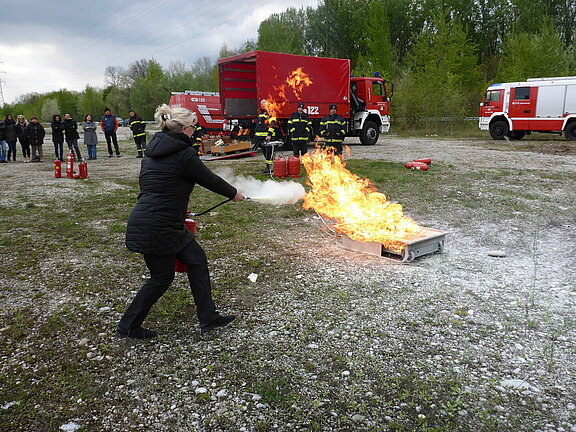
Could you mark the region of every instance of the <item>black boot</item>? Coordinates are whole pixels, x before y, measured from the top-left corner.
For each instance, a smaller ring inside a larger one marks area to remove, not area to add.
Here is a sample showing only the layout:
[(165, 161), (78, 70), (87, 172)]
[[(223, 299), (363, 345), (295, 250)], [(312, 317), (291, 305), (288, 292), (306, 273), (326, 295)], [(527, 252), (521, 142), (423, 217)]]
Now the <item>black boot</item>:
[(118, 337), (122, 338), (145, 339), (149, 339), (157, 337), (157, 332), (147, 329), (140, 327), (133, 329), (131, 329), (127, 332), (122, 331), (118, 328), (116, 329), (116, 333)]
[(201, 334), (206, 333), (216, 328), (225, 326), (232, 322), (236, 317), (233, 315), (223, 315), (217, 314), (215, 318), (209, 323), (205, 324), (200, 323)]

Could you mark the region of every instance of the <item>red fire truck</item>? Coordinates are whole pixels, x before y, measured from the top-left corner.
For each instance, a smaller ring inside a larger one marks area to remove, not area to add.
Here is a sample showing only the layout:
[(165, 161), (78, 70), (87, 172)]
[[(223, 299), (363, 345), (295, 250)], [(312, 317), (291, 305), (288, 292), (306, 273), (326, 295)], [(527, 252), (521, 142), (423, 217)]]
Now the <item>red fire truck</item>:
[(224, 121), (221, 110), (219, 93), (215, 92), (187, 91), (183, 92), (171, 92), (169, 107), (182, 107), (196, 112), (198, 121), (208, 135), (222, 134)]
[(576, 77), (557, 77), (553, 78), (535, 78), (522, 82), (518, 82), (494, 84), (489, 87), (480, 106), (479, 126), (481, 130), (489, 130), (493, 139), (521, 139), (527, 134), (534, 132), (556, 133), (561, 134), (563, 131), (567, 140), (576, 140)]
[(389, 105), (391, 95), (388, 94), (385, 80), (379, 76), (369, 77), (350, 77), (350, 61), (346, 59), (325, 58), (259, 51), (252, 51), (219, 60), (219, 92), (224, 118), (241, 129), (248, 128), (253, 130), (261, 100), (266, 99), (268, 112), (277, 118), (284, 129), (291, 114), (295, 112), (299, 102), (305, 102), (307, 112), (313, 123), (315, 134), (318, 134), (320, 120), (329, 113), (329, 104), (337, 104), (337, 112), (347, 120), (347, 135), (352, 136), (359, 136), (362, 144), (371, 145), (376, 144), (380, 133), (388, 132), (390, 126)]

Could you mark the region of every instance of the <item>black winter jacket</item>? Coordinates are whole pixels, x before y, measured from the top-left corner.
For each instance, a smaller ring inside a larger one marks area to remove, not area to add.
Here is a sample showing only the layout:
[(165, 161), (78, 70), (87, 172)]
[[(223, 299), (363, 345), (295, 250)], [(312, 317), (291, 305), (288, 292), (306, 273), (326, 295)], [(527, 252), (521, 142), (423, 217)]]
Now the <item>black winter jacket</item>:
[(5, 121), (0, 120), (0, 141), (5, 141), (6, 139), (6, 126), (4, 122)]
[(9, 119), (4, 121), (6, 128), (6, 141), (9, 142), (16, 142), (17, 140), (16, 122), (11, 119)]
[(21, 144), (28, 144), (28, 138), (26, 134), (26, 131), (27, 123), (23, 123), (17, 122), (16, 124), (16, 128), (17, 136)]
[(45, 131), (42, 125), (39, 123), (30, 122), (26, 128), (26, 135), (30, 144), (39, 146), (43, 145), (43, 140), (45, 136)]
[(141, 167), (139, 180), (140, 190), (137, 203), (128, 219), (126, 235), (126, 246), (132, 251), (145, 254), (160, 255), (174, 255), (182, 249), (195, 237), (184, 225), (190, 195), (196, 183), (214, 192), (232, 199), (237, 193), (236, 189), (214, 173), (202, 163), (189, 137), (181, 133), (163, 131), (155, 134), (148, 146)]
[(52, 141), (56, 143), (64, 142), (64, 124), (60, 121), (56, 121), (54, 116), (51, 124), (52, 134)]
[(63, 123), (64, 123), (64, 127), (65, 135), (67, 141), (73, 139), (79, 139), (79, 135), (77, 131), (77, 123), (75, 120), (71, 119), (65, 119)]

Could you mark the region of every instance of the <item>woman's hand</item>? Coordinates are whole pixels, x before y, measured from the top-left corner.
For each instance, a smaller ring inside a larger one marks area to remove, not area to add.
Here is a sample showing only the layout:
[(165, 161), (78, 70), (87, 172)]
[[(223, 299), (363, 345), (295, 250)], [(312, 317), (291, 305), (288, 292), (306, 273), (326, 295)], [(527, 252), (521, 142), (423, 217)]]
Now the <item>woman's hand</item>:
[(245, 197), (239, 193), (237, 192), (234, 198), (233, 199), (234, 202), (239, 202), (245, 199)]

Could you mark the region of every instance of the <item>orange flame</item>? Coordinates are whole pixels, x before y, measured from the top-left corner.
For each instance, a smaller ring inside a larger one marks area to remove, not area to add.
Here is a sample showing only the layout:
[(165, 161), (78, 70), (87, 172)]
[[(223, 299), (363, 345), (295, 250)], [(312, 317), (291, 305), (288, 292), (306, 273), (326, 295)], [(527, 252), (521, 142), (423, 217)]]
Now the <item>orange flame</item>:
[(308, 175), (307, 183), (313, 188), (304, 196), (304, 208), (308, 209), (313, 208), (322, 216), (334, 221), (331, 225), (334, 230), (355, 240), (362, 241), (371, 241), (383, 244), (388, 249), (400, 253), (405, 246), (400, 240), (413, 237), (420, 231), (420, 227), (411, 219), (403, 215), (402, 206), (387, 200), (385, 195), (376, 191), (374, 186), (369, 179), (362, 179), (348, 171), (339, 157), (334, 157), (329, 150), (322, 150), (318, 147), (314, 152), (304, 155), (301, 159)]
[(313, 84), (313, 82), (307, 74), (302, 71), (302, 67), (299, 67), (288, 75), (286, 82), (290, 87), (298, 100), (301, 100), (300, 95), (305, 87)]

